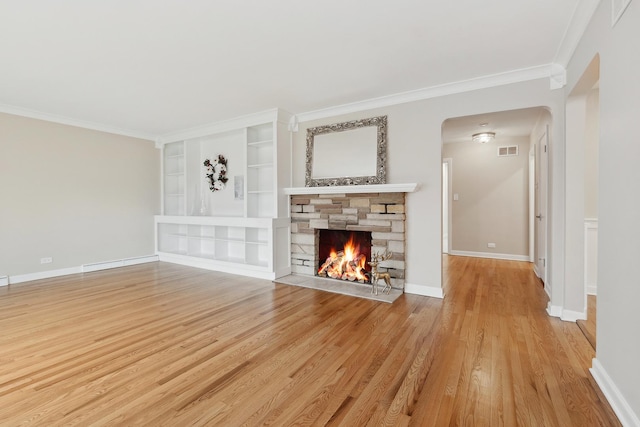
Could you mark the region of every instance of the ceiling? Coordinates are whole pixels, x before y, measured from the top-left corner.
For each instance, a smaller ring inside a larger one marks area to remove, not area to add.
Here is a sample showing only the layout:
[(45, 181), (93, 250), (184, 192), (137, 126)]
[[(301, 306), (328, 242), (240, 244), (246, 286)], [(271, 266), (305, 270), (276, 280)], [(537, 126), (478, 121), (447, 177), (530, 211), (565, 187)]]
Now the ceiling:
[(487, 132), (495, 132), (496, 136), (495, 140), (499, 143), (501, 139), (513, 137), (529, 137), (541, 115), (545, 110), (544, 106), (500, 112), (495, 112), (483, 114), (449, 119), (444, 122), (442, 128), (442, 137), (443, 143), (457, 143), (462, 142), (467, 143), (471, 143), (471, 136), (476, 133)]
[(458, 0), (453, 2), (414, 0), (327, 0), (319, 1), (283, 0), (108, 0), (100, 1), (72, 0), (0, 0), (0, 111), (23, 111), (110, 127), (126, 133), (151, 137), (278, 107), (293, 113), (303, 113), (398, 93), (558, 62), (557, 56), (575, 12), (580, 5), (579, 0), (539, 0), (519, 3), (512, 0)]

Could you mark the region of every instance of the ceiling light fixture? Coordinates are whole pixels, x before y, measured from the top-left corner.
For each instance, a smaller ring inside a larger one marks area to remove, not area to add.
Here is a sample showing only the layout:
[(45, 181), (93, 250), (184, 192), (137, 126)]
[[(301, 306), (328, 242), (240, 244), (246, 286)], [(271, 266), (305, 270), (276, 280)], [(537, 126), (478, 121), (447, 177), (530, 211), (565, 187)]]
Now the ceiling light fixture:
[(485, 144), (483, 143), (491, 142), (495, 137), (495, 132), (484, 132), (480, 133), (477, 133), (472, 135), (472, 141), (475, 142)]

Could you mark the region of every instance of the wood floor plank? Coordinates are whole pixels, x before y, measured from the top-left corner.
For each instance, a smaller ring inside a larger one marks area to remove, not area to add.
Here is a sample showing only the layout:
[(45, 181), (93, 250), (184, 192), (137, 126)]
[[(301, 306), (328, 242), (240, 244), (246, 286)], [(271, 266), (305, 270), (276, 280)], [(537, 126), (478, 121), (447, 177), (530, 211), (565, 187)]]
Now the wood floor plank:
[(445, 300), (406, 294), (389, 304), (165, 263), (153, 263), (0, 287), (0, 426), (66, 425), (235, 426), (243, 425), (380, 426), (616, 426), (620, 424), (587, 371), (595, 352), (576, 325), (548, 317), (545, 310), (547, 298), (529, 263), (446, 256), (443, 262)]

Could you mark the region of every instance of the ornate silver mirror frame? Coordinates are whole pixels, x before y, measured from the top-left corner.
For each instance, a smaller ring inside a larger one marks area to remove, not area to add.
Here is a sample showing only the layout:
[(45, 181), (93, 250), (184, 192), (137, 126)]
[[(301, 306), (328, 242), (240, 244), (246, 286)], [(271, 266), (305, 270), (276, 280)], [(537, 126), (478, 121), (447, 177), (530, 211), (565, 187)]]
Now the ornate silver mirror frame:
[[(387, 122), (387, 116), (379, 116), (370, 118), (315, 127), (307, 129), (306, 162), (306, 174), (305, 185), (309, 187), (351, 185), (386, 184)], [(330, 173), (326, 172), (327, 168), (332, 168)], [(360, 174), (361, 171), (366, 171), (367, 175)], [(346, 168), (345, 162), (352, 166)], [(366, 129), (373, 126), (375, 129)]]

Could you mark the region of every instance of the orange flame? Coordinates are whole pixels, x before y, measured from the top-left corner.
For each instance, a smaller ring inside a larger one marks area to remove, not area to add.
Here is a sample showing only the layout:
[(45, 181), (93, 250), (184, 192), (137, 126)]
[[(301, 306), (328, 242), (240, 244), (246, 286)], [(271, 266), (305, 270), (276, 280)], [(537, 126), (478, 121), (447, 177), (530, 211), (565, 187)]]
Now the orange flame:
[(325, 275), (333, 278), (353, 281), (368, 282), (365, 269), (366, 263), (366, 259), (365, 255), (360, 253), (360, 246), (354, 242), (352, 237), (345, 244), (343, 249), (338, 251), (332, 247), (329, 256), (318, 272), (321, 275)]

